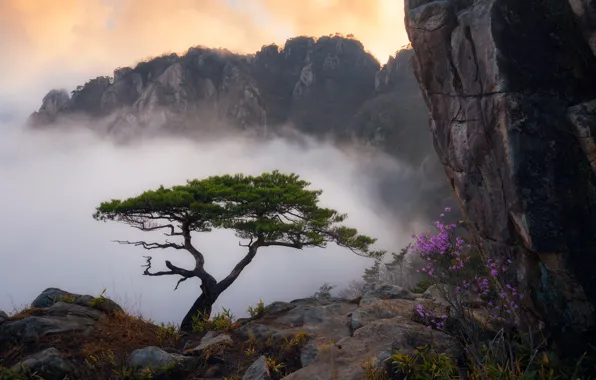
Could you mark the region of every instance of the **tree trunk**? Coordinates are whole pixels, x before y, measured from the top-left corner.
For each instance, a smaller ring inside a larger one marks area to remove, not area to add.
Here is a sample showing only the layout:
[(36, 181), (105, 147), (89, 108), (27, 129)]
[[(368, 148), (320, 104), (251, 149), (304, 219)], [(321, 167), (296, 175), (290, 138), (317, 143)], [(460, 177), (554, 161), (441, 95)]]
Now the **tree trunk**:
[(192, 332), (192, 321), (193, 317), (199, 313), (209, 319), (212, 309), (213, 305), (221, 293), (216, 292), (214, 291), (206, 292), (203, 290), (202, 294), (197, 298), (183, 319), (181, 323), (180, 330), (186, 332)]

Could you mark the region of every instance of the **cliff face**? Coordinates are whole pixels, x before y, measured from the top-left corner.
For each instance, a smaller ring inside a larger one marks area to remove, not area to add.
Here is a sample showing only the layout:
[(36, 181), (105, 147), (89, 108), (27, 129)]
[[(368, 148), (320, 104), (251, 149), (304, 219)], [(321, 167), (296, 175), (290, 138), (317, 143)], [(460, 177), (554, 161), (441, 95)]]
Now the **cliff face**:
[(513, 258), (518, 268), (517, 284), (527, 295), (526, 314), (541, 320), (558, 343), (569, 354), (582, 353), (587, 343), (595, 340), (596, 274), (596, 189), (595, 161), (596, 111), (595, 2), (583, 0), (556, 1), (538, 0), (461, 0), (457, 1), (405, 0), (406, 27), (415, 52), (414, 68), (431, 114), (431, 127), (436, 150), (465, 215), (471, 223), (476, 236), (489, 256)]
[[(391, 153), (418, 165), (432, 151), (431, 138), (427, 126), (428, 114), (409, 63), (412, 50), (401, 51), (383, 67), (354, 39), (333, 36), (317, 38), (299, 37), (288, 40), (283, 47), (265, 46), (254, 55), (237, 55), (225, 50), (192, 48), (184, 55), (167, 55), (137, 64), (134, 68), (118, 68), (112, 77), (102, 77), (91, 80), (70, 94), (63, 91), (52, 90), (44, 99), (40, 110), (31, 116), (30, 124), (37, 127), (47, 127), (69, 117), (83, 116), (102, 121), (102, 131), (120, 137), (133, 138), (139, 130), (154, 130), (185, 134), (202, 134), (231, 128), (275, 132), (282, 126), (291, 125), (302, 132), (321, 137), (333, 137), (343, 141), (358, 140), (384, 148)], [(421, 139), (416, 150), (405, 138), (414, 134)]]

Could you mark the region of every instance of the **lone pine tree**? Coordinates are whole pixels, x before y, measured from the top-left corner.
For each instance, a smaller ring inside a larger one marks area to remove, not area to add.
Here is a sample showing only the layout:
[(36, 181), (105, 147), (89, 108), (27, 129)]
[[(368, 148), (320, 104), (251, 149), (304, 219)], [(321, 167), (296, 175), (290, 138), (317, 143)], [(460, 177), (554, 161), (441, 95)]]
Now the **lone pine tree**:
[[(196, 277), (201, 281), (200, 294), (182, 321), (181, 330), (188, 331), (192, 329), (192, 318), (199, 313), (209, 317), (213, 305), (217, 299), (239, 276), (242, 271), (254, 258), (259, 248), (276, 246), (300, 249), (311, 247), (324, 247), (331, 242), (349, 249), (360, 256), (379, 257), (385, 252), (371, 250), (370, 246), (375, 240), (341, 224), (348, 217), (332, 209), (319, 206), (319, 197), (323, 191), (306, 189), (310, 184), (294, 174), (285, 174), (274, 171), (257, 176), (233, 175), (213, 176), (208, 178), (190, 180), (184, 185), (147, 191), (138, 196), (123, 200), (113, 200), (101, 203), (93, 217), (100, 221), (116, 221), (146, 232), (161, 231), (168, 237), (177, 238), (178, 242), (167, 240), (160, 242), (134, 241), (117, 241), (118, 243), (139, 246), (147, 250), (160, 249), (186, 250), (193, 256), (195, 264), (193, 269), (184, 269), (165, 260), (166, 271), (151, 272), (151, 256), (146, 257), (147, 263), (144, 275), (151, 276), (177, 275), (181, 277), (176, 285), (175, 290), (183, 281)], [(218, 228), (233, 230), (247, 252), (226, 277), (218, 281), (204, 269), (205, 255), (192, 244), (197, 233), (208, 232)]]

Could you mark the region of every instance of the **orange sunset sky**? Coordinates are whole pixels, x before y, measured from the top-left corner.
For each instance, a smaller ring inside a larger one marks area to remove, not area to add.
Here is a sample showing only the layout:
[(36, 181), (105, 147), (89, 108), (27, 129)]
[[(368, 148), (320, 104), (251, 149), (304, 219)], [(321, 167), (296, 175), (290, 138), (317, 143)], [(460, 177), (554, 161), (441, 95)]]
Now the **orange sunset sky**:
[(383, 63), (397, 50), (408, 42), (403, 23), (403, 0), (0, 0), (0, 47), (2, 51), (0, 62), (0, 104), (29, 96), (41, 96), (52, 87), (72, 88), (93, 76), (110, 75), (114, 67), (131, 65), (142, 59), (168, 52), (183, 52), (191, 46), (224, 47), (236, 52), (251, 53), (270, 42), (283, 43), (287, 38), (299, 35), (319, 36), (337, 32), (344, 34), (352, 33)]

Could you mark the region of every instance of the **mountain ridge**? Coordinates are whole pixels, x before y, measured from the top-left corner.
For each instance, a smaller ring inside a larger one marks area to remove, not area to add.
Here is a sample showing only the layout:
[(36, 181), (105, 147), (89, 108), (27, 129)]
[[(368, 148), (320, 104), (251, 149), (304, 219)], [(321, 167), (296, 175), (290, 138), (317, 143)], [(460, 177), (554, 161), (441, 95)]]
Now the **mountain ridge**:
[[(112, 77), (96, 77), (69, 93), (64, 90), (52, 90), (44, 97), (41, 108), (30, 116), (28, 125), (38, 128), (49, 127), (69, 118), (85, 117), (95, 121), (94, 128), (109, 135), (132, 138), (138, 130), (164, 131), (186, 135), (196, 132), (206, 133), (232, 129), (255, 130), (264, 133), (279, 133), (288, 124), (300, 132), (319, 137), (330, 137), (339, 141), (357, 141), (380, 146), (387, 152), (416, 165), (421, 163), (432, 150), (431, 134), (426, 127), (428, 113), (409, 62), (413, 51), (406, 49), (400, 50), (383, 65), (365, 50), (361, 42), (352, 38), (335, 35), (316, 38), (302, 36), (289, 39), (283, 46), (266, 45), (253, 55), (236, 54), (224, 49), (192, 47), (183, 55), (167, 54), (127, 67), (116, 68)], [(425, 145), (400, 143), (406, 133), (410, 139), (415, 138)]]

